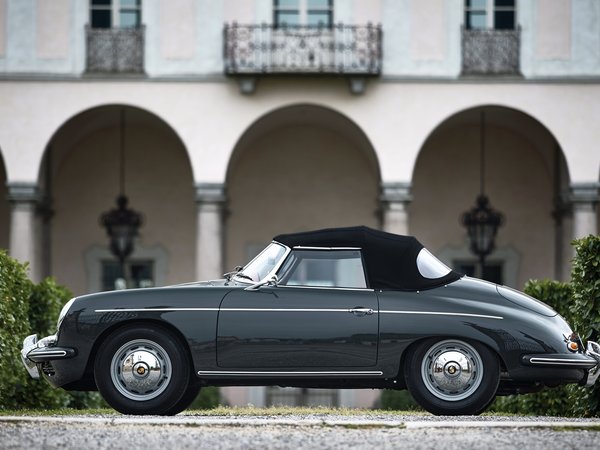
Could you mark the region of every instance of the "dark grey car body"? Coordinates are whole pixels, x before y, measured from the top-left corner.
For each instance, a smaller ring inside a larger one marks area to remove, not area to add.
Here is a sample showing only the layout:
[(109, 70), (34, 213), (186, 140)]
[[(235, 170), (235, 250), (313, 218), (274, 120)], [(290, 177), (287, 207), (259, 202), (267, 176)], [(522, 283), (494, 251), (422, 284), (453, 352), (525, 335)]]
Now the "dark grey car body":
[[(412, 347), (428, 339), (458, 339), (487, 347), (497, 358), (501, 369), (497, 394), (535, 391), (546, 385), (551, 386), (566, 383), (593, 384), (597, 376), (598, 359), (590, 353), (564, 320), (547, 306), (517, 291), (466, 276), (427, 290), (381, 289), (368, 285), (363, 288), (288, 285), (264, 280), (253, 284), (234, 278), (167, 287), (108, 292), (77, 297), (63, 313), (56, 336), (40, 346), (32, 338), (22, 353), (32, 372), (38, 369), (53, 386), (69, 389), (95, 390), (94, 361), (105, 340), (117, 330), (127, 327), (160, 325), (177, 337), (181, 351), (189, 358), (199, 385), (267, 385), (354, 388), (405, 388), (404, 365)], [(569, 342), (577, 342), (576, 351), (568, 349)], [(288, 259), (295, 250), (288, 247)]]

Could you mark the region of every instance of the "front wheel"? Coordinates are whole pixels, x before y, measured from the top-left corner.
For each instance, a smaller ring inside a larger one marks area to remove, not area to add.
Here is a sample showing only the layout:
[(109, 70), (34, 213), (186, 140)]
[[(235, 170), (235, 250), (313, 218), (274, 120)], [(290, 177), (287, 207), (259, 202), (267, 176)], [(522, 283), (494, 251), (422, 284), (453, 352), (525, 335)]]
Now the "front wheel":
[(492, 351), (482, 344), (475, 342), (470, 343), (459, 339), (431, 339), (418, 344), (410, 353), (403, 369), (408, 389), (415, 400), (424, 408), (433, 414), (442, 415), (476, 415), (482, 413), (494, 399), (499, 384), (500, 370), (498, 359)]
[(175, 414), (189, 405), (188, 398), (194, 389), (190, 386), (192, 382), (190, 361), (186, 354), (180, 350), (181, 346), (176, 336), (163, 327), (133, 326), (119, 329), (109, 336), (99, 350), (94, 366), (94, 375), (98, 389), (108, 404), (118, 411), (127, 414), (141, 414), (170, 415)]

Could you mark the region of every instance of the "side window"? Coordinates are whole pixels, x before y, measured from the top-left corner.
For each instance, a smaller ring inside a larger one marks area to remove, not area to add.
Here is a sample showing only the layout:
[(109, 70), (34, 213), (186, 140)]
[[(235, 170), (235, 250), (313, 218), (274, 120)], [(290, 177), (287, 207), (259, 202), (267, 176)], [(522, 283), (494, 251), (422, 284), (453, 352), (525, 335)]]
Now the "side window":
[(362, 258), (359, 250), (295, 250), (280, 272), (280, 284), (290, 286), (361, 288), (367, 287)]

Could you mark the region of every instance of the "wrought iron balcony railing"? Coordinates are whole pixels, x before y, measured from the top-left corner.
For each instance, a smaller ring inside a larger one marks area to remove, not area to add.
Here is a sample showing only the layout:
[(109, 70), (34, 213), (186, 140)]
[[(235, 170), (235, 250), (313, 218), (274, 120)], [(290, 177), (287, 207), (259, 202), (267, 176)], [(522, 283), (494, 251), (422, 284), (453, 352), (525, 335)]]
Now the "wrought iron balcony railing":
[(463, 29), (462, 34), (462, 73), (465, 75), (516, 75), (520, 74), (519, 54), (520, 50), (520, 28), (512, 30), (480, 29)]
[(145, 30), (143, 26), (139, 28), (93, 28), (86, 26), (87, 50), (86, 71), (96, 73), (144, 73), (144, 35)]
[(224, 47), (225, 73), (231, 75), (282, 74), (336, 74), (359, 75), (379, 75), (381, 71), (381, 27), (373, 25), (347, 25), (339, 24), (332, 27), (302, 26), (275, 27), (271, 25), (242, 25), (234, 23), (224, 25)]

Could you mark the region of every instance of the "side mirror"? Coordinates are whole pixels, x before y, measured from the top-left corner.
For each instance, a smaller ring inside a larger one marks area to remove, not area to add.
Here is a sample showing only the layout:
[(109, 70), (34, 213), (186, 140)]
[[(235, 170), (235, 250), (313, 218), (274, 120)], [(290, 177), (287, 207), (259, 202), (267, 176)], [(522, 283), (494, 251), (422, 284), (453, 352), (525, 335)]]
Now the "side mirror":
[(270, 279), (266, 279), (256, 283), (252, 285), (245, 288), (244, 290), (249, 291), (255, 291), (261, 289), (259, 288), (266, 285), (269, 286), (277, 286), (279, 281), (277, 275), (273, 275)]

